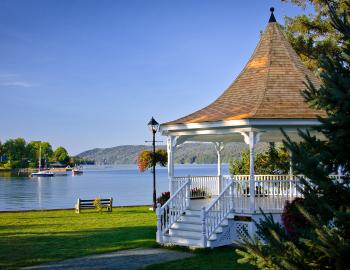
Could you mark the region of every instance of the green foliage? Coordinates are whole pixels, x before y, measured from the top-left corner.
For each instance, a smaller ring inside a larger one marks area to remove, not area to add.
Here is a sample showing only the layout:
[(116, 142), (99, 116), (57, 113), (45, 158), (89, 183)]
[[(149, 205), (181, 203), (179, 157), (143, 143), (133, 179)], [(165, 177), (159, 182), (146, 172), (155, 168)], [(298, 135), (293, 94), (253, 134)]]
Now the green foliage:
[(4, 154), (9, 162), (7, 164), (11, 166), (13, 168), (26, 167), (28, 162), (26, 161), (28, 161), (26, 153), (26, 143), (24, 139), (22, 138), (18, 138), (14, 139), (10, 139), (5, 142), (3, 146), (3, 148)]
[[(285, 31), (287, 38), (303, 62), (308, 68), (317, 73), (321, 65), (319, 56), (328, 54), (334, 56), (340, 55), (341, 51), (339, 45), (339, 40), (341, 35), (338, 30), (333, 27), (326, 2), (323, 0), (281, 0), (284, 2), (289, 2), (305, 8), (306, 6), (311, 4), (315, 10), (315, 14), (305, 15), (305, 14), (293, 17), (285, 17)], [(338, 0), (340, 8), (335, 12), (339, 15), (345, 8), (345, 0)]]
[[(255, 156), (254, 169), (256, 174), (272, 174), (279, 173), (284, 174), (288, 172), (289, 166), (289, 155), (285, 147), (280, 147), (276, 149), (274, 145), (271, 144), (266, 152), (256, 154)], [(249, 149), (241, 153), (241, 159), (230, 160), (229, 164), (229, 168), (230, 174), (234, 175), (241, 174), (249, 174), (250, 158)]]
[(69, 163), (70, 159), (70, 158), (67, 151), (64, 147), (60, 146), (53, 152), (53, 156), (54, 160), (61, 163), (62, 164), (67, 165)]
[[(322, 85), (318, 90), (310, 83), (304, 93), (305, 99), (312, 107), (324, 110), (327, 114), (327, 118), (320, 118), (321, 125), (315, 128), (324, 135), (325, 139), (319, 139), (307, 132), (300, 131), (299, 135), (304, 139), (301, 143), (294, 143), (286, 136), (285, 145), (292, 153), (293, 167), (297, 172), (306, 176), (309, 180), (302, 179), (303, 204), (296, 205), (296, 211), (311, 225), (306, 227), (304, 231), (299, 231), (299, 237), (293, 237), (277, 226), (272, 219), (266, 217), (258, 226), (258, 234), (264, 240), (266, 245), (262, 245), (259, 240), (246, 237), (243, 242), (243, 249), (237, 252), (243, 257), (240, 262), (248, 262), (261, 269), (349, 269), (350, 237), (350, 82), (350, 0), (344, 1), (317, 1), (329, 7), (327, 17), (331, 19), (332, 28), (339, 33), (340, 54), (334, 55), (330, 52), (327, 57), (320, 58)], [(339, 167), (345, 176), (340, 180), (334, 180), (328, 176), (337, 173)], [(342, 7), (346, 2), (347, 8)]]
[(31, 168), (32, 167), (37, 167), (38, 165), (39, 158), (40, 154), (40, 145), (41, 147), (41, 155), (42, 161), (44, 160), (46, 161), (51, 160), (53, 152), (51, 144), (48, 142), (32, 141), (27, 144), (27, 156), (30, 161)]
[(70, 160), (71, 164), (74, 165), (93, 165), (95, 164), (95, 160), (90, 158), (86, 158), (80, 157), (74, 156), (76, 157), (71, 157)]
[(96, 210), (101, 213), (103, 209), (102, 202), (101, 204), (101, 199), (98, 197), (96, 197), (93, 202), (93, 206), (94, 205)]
[[(22, 168), (33, 167), (37, 167), (39, 159), (40, 153), (40, 146), (41, 148), (41, 153), (42, 161), (54, 161), (54, 153), (51, 144), (48, 142), (33, 141), (28, 143), (22, 138), (18, 138), (14, 139), (9, 139), (2, 145), (0, 141), (0, 166), (9, 169)], [(63, 147), (59, 147), (56, 151), (56, 157), (58, 157), (62, 160), (69, 162), (69, 157), (67, 151)]]

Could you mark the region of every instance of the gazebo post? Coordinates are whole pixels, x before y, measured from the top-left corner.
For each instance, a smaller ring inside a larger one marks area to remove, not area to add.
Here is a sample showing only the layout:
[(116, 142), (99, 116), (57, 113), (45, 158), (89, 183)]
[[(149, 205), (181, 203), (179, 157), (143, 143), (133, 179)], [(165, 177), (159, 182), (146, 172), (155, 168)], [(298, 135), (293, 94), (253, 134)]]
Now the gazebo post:
[(221, 157), (222, 151), (224, 148), (224, 143), (222, 142), (216, 142), (214, 143), (217, 154), (217, 173), (219, 181), (218, 186), (218, 196), (221, 193), (222, 189), (222, 162)]
[(167, 147), (168, 165), (168, 173), (169, 189), (171, 196), (173, 193), (173, 185), (172, 181), (174, 176), (174, 162), (173, 158), (175, 150), (176, 141), (176, 137), (174, 136), (168, 136), (167, 141)]
[(291, 180), (293, 176), (293, 168), (292, 157), (292, 153), (293, 152), (289, 151), (289, 173)]
[(250, 171), (249, 169), (250, 175), (249, 177), (250, 181), (249, 185), (250, 197), (250, 208), (251, 212), (254, 212), (255, 208), (255, 184), (254, 173), (255, 175), (254, 168), (254, 162), (255, 152), (254, 154), (256, 139), (256, 134), (254, 131), (250, 131), (249, 134), (249, 140), (250, 160)]

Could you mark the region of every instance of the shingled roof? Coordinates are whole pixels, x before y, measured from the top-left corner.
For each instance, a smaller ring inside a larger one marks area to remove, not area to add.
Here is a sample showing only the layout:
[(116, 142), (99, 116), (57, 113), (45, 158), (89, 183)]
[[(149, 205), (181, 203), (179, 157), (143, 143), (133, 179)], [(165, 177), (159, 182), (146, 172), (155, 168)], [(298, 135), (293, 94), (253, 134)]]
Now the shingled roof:
[(305, 67), (298, 56), (285, 37), (281, 28), (276, 21), (272, 13), (268, 24), (252, 56), (242, 71), (236, 79), (220, 97), (212, 103), (206, 107), (189, 115), (173, 121), (162, 124), (164, 125), (185, 124), (248, 119), (315, 119), (321, 112), (310, 108), (301, 95), (301, 91), (305, 89), (306, 76), (316, 86), (320, 86), (320, 81), (316, 78), (312, 72)]

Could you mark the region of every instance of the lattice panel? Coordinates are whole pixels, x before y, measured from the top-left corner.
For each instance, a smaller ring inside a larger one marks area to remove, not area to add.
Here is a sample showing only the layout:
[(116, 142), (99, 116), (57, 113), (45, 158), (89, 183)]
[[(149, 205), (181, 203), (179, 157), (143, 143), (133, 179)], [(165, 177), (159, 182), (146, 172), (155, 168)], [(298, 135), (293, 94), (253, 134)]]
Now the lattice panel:
[(235, 228), (236, 236), (236, 240), (242, 240), (242, 239), (241, 235), (243, 235), (247, 233), (249, 233), (249, 223), (247, 222), (243, 222), (235, 221)]

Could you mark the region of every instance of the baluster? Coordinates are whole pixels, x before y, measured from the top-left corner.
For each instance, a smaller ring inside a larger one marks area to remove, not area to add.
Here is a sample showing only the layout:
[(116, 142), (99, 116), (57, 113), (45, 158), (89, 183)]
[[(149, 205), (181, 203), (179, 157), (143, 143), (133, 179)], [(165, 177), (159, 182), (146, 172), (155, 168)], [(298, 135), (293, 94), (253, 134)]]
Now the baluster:
[(206, 243), (207, 239), (206, 241), (207, 236), (206, 227), (206, 214), (205, 207), (203, 207), (201, 212), (201, 216), (202, 220), (201, 219), (202, 225), (202, 247), (206, 248)]

